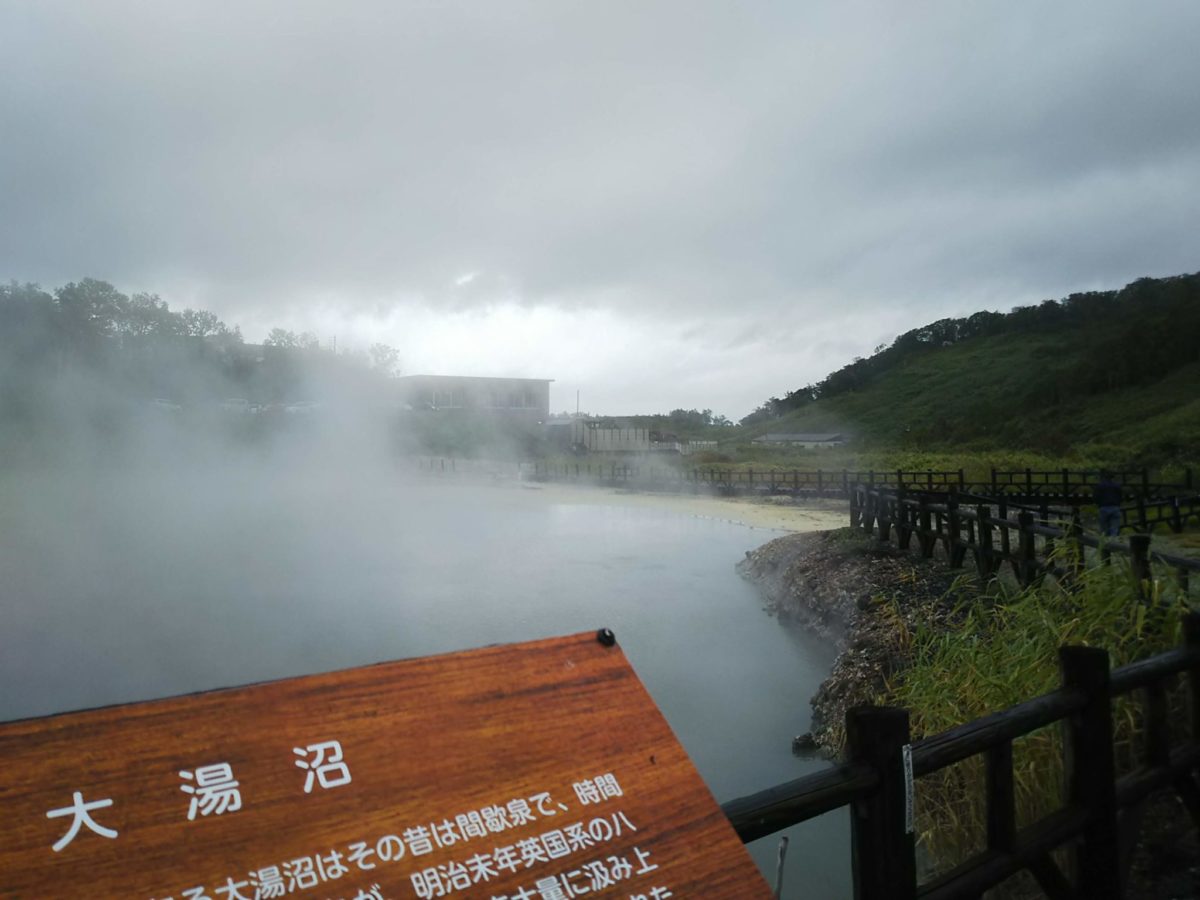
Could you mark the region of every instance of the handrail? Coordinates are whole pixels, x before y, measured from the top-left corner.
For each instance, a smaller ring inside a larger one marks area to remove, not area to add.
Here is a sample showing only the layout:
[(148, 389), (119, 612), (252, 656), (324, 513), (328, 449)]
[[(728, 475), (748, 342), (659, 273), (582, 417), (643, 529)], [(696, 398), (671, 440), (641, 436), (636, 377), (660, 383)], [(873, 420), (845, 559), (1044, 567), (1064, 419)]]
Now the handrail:
[[(1143, 545), (1135, 534), (1127, 544), (1084, 533), (1074, 512), (1068, 520), (1059, 519), (1057, 526), (1043, 522), (1026, 510), (1020, 513), (1016, 520), (990, 514), (990, 508), (1004, 504), (1004, 499), (973, 496), (974, 504), (961, 504), (956, 494), (901, 491), (889, 487), (857, 484), (851, 493), (851, 526), (860, 525), (867, 531), (877, 524), (880, 540), (889, 540), (894, 529), (901, 547), (906, 547), (914, 535), (920, 540), (923, 555), (930, 556), (935, 545), (942, 542), (952, 566), (957, 567), (968, 550), (973, 554), (981, 575), (992, 575), (1003, 561), (1010, 562), (1023, 584), (1055, 570), (1058, 564), (1050, 560), (1050, 550), (1060, 542), (1073, 543), (1081, 555), (1084, 547), (1098, 548), (1104, 561), (1113, 553), (1129, 557), (1144, 578), (1152, 562), (1173, 568), (1183, 584), (1187, 573), (1200, 571), (1200, 560), (1149, 549), (1149, 536)], [(1174, 529), (1193, 517), (1200, 521), (1200, 498), (1184, 513), (1179, 506), (1163, 500), (1159, 506), (1171, 506), (1178, 514), (1172, 521), (1161, 517), (1152, 522), (1169, 521)], [(999, 549), (992, 546), (991, 532), (998, 528), (1005, 545)], [(1021, 539), (1015, 553), (1009, 540), (1010, 532)], [(1045, 557), (1038, 558), (1039, 548)]]
[[(1110, 670), (1106, 652), (1093, 648), (1060, 648), (1061, 688), (910, 744), (907, 713), (898, 709), (858, 707), (847, 712), (846, 724), (848, 763), (725, 803), (722, 809), (744, 842), (757, 839), (842, 806), (852, 807), (854, 895), (861, 900), (908, 900), (976, 897), (1021, 869), (1029, 869), (1049, 894), (1118, 900), (1135, 833), (1117, 821), (1121, 811), (1141, 804), (1152, 791), (1172, 785), (1200, 827), (1200, 792), (1192, 776), (1200, 769), (1200, 613), (1188, 613), (1183, 617), (1184, 646)], [(927, 776), (980, 754), (986, 758), (988, 842), (986, 850), (931, 882), (917, 886), (911, 817), (912, 789), (900, 757), (908, 759), (912, 779)], [(1012, 763), (1013, 741), (1057, 722), (1065, 728), (1064, 764), (1068, 777), (1068, 805), (1020, 831), (1016, 830)], [(1112, 700), (1137, 690), (1145, 691), (1143, 757), (1140, 768), (1116, 777), (1113, 745)], [(1166, 691), (1170, 681), (1185, 673), (1192, 693), (1190, 738), (1171, 748)], [(1073, 889), (1049, 853), (1072, 840), (1079, 880)], [(1138, 816), (1126, 816), (1121, 822), (1138, 822)]]
[[(656, 451), (649, 451), (650, 455), (584, 456), (574, 461), (534, 461), (519, 464), (520, 470), (539, 480), (577, 480), (585, 477), (603, 482), (655, 482), (740, 488), (744, 487), (800, 491), (846, 496), (852, 484), (859, 482), (871, 485), (949, 490), (957, 488), (960, 493), (1004, 494), (1015, 502), (1026, 495), (1033, 500), (1061, 499), (1075, 504), (1090, 495), (1098, 475), (1090, 470), (1062, 470), (1050, 472), (992, 470), (989, 480), (968, 480), (965, 470), (804, 470), (765, 463), (759, 468), (748, 466), (737, 468), (716, 464), (685, 467), (670, 464), (650, 465), (645, 463)], [(1147, 471), (1121, 473), (1128, 497), (1150, 498), (1194, 493), (1192, 471), (1186, 469), (1184, 483), (1150, 481)], [(454, 471), (454, 460), (428, 460), (417, 460), (420, 467), (427, 470)]]
[(1000, 743), (1013, 740), (1036, 729), (1052, 724), (1084, 708), (1084, 698), (1079, 693), (1063, 690), (1057, 690), (945, 731), (914, 744), (912, 750), (912, 763), (914, 776), (919, 777), (933, 772), (983, 752)]
[(879, 775), (868, 766), (847, 764), (827, 769), (723, 804), (722, 809), (745, 843), (846, 805), (879, 786)]
[(1111, 691), (1114, 697), (1149, 686), (1166, 678), (1200, 666), (1200, 648), (1184, 647), (1162, 653), (1147, 659), (1130, 663), (1111, 671)]

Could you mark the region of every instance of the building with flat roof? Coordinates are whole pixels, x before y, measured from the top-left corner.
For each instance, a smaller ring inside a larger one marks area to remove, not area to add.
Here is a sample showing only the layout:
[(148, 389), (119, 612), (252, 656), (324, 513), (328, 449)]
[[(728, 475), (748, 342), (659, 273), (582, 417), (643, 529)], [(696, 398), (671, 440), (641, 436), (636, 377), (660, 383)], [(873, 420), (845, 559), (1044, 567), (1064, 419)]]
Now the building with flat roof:
[(562, 449), (578, 454), (628, 454), (671, 453), (682, 455), (716, 449), (717, 441), (680, 441), (676, 435), (642, 427), (607, 427), (596, 420), (578, 417), (552, 419), (548, 424), (547, 432), (552, 442)]
[(531, 422), (545, 422), (549, 417), (549, 385), (553, 379), (504, 378), (440, 375), (412, 375), (395, 378), (405, 402), (414, 410), (448, 412), (469, 415), (491, 415)]
[(752, 443), (759, 445), (783, 445), (815, 448), (840, 446), (846, 443), (846, 436), (841, 433), (768, 433), (752, 439)]

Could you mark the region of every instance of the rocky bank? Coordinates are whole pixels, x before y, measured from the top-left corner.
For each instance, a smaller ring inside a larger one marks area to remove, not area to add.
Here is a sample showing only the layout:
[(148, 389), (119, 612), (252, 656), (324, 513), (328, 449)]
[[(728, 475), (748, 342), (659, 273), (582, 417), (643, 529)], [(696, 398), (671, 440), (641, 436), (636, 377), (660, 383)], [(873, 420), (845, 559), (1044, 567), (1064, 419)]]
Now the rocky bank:
[(757, 585), (771, 614), (832, 640), (839, 650), (830, 674), (813, 698), (812, 744), (826, 754), (835, 755), (841, 750), (845, 709), (877, 700), (888, 678), (904, 664), (909, 633), (918, 620), (929, 622), (947, 616), (955, 603), (950, 596), (963, 572), (950, 570), (941, 559), (923, 560), (916, 553), (904, 552), (851, 528), (780, 537), (747, 554), (737, 567), (743, 577)]

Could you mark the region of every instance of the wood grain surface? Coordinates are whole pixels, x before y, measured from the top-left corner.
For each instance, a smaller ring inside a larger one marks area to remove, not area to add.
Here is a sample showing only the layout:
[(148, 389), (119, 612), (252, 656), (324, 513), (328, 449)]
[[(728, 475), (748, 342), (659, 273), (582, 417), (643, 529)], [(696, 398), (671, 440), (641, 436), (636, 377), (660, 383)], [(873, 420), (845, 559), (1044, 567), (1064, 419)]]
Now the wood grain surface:
[(0, 725), (0, 898), (133, 898), (137, 900), (230, 900), (296, 896), (337, 900), (397, 900), (416, 897), (551, 898), (583, 896), (748, 898), (771, 896), (768, 887), (621, 651), (587, 634), (391, 663), (151, 702), (106, 708)]

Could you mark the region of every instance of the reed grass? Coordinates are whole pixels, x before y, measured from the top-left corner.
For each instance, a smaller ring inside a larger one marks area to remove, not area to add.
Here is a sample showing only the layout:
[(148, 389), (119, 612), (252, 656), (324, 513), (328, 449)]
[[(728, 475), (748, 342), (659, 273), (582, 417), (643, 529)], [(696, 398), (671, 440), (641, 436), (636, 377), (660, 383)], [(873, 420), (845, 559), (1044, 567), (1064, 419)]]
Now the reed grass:
[[(931, 735), (1056, 689), (1060, 684), (1057, 650), (1066, 643), (1107, 649), (1113, 668), (1178, 645), (1186, 600), (1167, 579), (1149, 582), (1147, 603), (1137, 603), (1131, 570), (1114, 560), (1113, 565), (1088, 569), (1070, 591), (1051, 581), (1023, 589), (994, 582), (988, 595), (960, 605), (950, 617), (936, 626), (920, 625), (904, 638), (911, 647), (911, 665), (893, 677), (880, 701), (909, 709), (914, 739)], [(986, 846), (986, 810), (983, 757), (975, 757), (955, 767), (920, 779), (916, 793), (918, 839), (929, 875), (956, 865)], [(1018, 827), (1031, 824), (1063, 805), (1062, 729), (1047, 727), (1014, 742), (1014, 777)], [(1141, 708), (1134, 697), (1122, 697), (1114, 703), (1115, 750), (1118, 774), (1134, 768), (1141, 752)], [(1173, 690), (1172, 705), (1182, 702)]]

